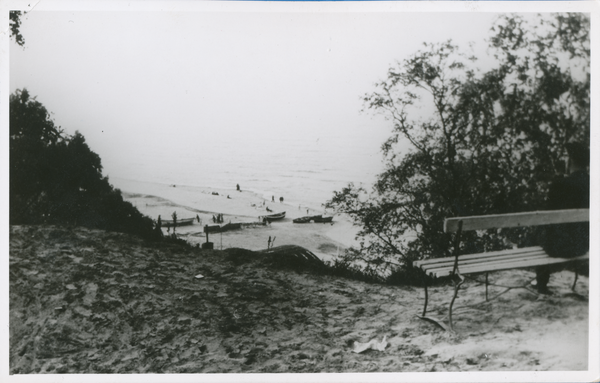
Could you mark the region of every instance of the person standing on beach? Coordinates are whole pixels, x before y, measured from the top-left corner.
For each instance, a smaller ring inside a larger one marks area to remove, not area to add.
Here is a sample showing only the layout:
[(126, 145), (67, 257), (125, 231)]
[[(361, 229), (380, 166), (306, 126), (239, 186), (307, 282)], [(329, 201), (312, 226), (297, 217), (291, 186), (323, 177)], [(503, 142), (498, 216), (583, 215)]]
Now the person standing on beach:
[(159, 215), (157, 220), (155, 228), (155, 232), (158, 237), (162, 237), (163, 235), (161, 227), (162, 227), (162, 223), (161, 216)]
[(268, 241), (268, 245), (267, 249), (270, 249), (271, 245), (271, 236), (269, 236)]
[[(569, 174), (567, 177), (560, 177), (551, 184), (548, 197), (548, 210), (577, 209), (589, 209), (590, 189), (590, 179), (587, 169), (589, 165), (589, 149), (579, 143), (567, 143), (566, 148), (568, 153), (567, 170)], [(549, 225), (546, 230), (542, 246), (549, 256), (553, 257), (570, 258), (583, 255), (589, 251), (589, 221), (579, 223), (573, 223)], [(562, 270), (562, 265), (547, 265), (536, 268), (536, 282), (538, 292), (542, 294), (551, 294), (547, 287), (551, 273)]]
[(175, 233), (177, 222), (177, 214), (175, 211), (172, 213), (173, 225), (173, 233)]

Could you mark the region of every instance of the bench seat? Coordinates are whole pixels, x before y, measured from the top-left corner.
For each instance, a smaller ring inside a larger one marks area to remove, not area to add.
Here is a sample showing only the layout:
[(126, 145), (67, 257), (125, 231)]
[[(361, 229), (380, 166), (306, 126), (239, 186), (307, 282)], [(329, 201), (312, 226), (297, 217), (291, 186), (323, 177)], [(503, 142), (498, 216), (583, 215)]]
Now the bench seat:
[[(458, 272), (465, 275), (467, 274), (533, 267), (544, 265), (566, 263), (576, 261), (581, 261), (589, 259), (589, 253), (578, 257), (570, 258), (553, 258), (546, 254), (544, 250), (539, 246), (530, 247), (465, 255), (458, 256)], [(454, 269), (455, 257), (440, 258), (416, 261), (412, 264), (416, 267), (419, 267), (428, 275), (435, 278), (444, 277), (452, 275)]]

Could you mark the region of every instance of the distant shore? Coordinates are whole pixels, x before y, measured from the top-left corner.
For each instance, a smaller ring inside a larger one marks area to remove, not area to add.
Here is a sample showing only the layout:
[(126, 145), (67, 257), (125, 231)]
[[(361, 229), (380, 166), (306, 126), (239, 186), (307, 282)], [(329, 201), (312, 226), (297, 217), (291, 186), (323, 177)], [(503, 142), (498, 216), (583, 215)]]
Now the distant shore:
[[(279, 196), (273, 196), (273, 200), (268, 200), (255, 193), (243, 190), (237, 191), (234, 187), (230, 189), (177, 185), (166, 185), (120, 179), (110, 180), (114, 186), (122, 191), (124, 199), (130, 202), (143, 214), (156, 220), (160, 214), (162, 220), (171, 220), (172, 213), (176, 211), (178, 219), (197, 218), (193, 225), (176, 228), (177, 235), (191, 243), (206, 243), (206, 236), (203, 231), (204, 225), (214, 225), (213, 216), (223, 214), (223, 223), (242, 223), (259, 222), (260, 216), (286, 211), (286, 216), (283, 220), (273, 222), (266, 226), (259, 226), (215, 234), (209, 234), (208, 241), (213, 242), (216, 250), (236, 247), (252, 250), (259, 250), (267, 248), (268, 238), (275, 239), (274, 245), (298, 245), (308, 249), (324, 260), (331, 260), (337, 254), (343, 253), (345, 249), (356, 244), (355, 237), (357, 230), (344, 215), (334, 215), (333, 223), (312, 223), (300, 224), (292, 223), (293, 219), (309, 215), (323, 214), (324, 210), (319, 211), (302, 205), (293, 206), (279, 200)], [(163, 226), (163, 232), (167, 235), (167, 228)], [(334, 213), (327, 210), (328, 215)]]

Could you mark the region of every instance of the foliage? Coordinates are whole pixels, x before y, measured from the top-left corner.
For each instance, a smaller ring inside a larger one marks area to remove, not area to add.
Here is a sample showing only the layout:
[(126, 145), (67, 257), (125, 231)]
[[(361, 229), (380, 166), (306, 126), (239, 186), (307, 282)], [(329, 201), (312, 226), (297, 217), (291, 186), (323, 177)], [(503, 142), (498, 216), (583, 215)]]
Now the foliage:
[(25, 90), (17, 90), (10, 98), (10, 224), (35, 224), (44, 223), (78, 225), (94, 228), (138, 234), (150, 237), (158, 235), (152, 230), (153, 224), (151, 219), (142, 215), (132, 204), (123, 200), (121, 192), (110, 185), (107, 177), (103, 177), (100, 157), (89, 148), (83, 135), (77, 132), (72, 136), (65, 135), (61, 129), (55, 126), (46, 108)]
[[(564, 170), (564, 144), (573, 139), (589, 144), (589, 98), (590, 82), (589, 19), (583, 14), (555, 14), (550, 17), (529, 19), (513, 15), (502, 15), (493, 26), (490, 47), (497, 60), (496, 66), (484, 72), (477, 68), (477, 59), (464, 53), (450, 41), (439, 44), (424, 44), (424, 48), (388, 71), (387, 78), (376, 85), (376, 90), (364, 98), (366, 108), (383, 115), (393, 123), (392, 136), (381, 146), (387, 164), (371, 191), (351, 184), (334, 194), (327, 206), (349, 215), (360, 230), (360, 248), (346, 253), (344, 261), (361, 263), (365, 269), (387, 274), (392, 272), (408, 275), (413, 260), (451, 255), (453, 248), (452, 237), (442, 231), (445, 217), (526, 211), (543, 208), (549, 181)], [(470, 252), (504, 248), (507, 244), (530, 242), (529, 232), (522, 230), (495, 231), (464, 233), (461, 251)], [(399, 152), (402, 145), (411, 147), (407, 152)]]
[(327, 262), (325, 272), (331, 275), (356, 280), (358, 280), (369, 283), (385, 283), (386, 279), (380, 275), (372, 268), (362, 268), (355, 263), (341, 257), (339, 257), (330, 262)]
[(523, 17), (513, 16), (500, 18), (492, 30), (496, 33), (490, 40), (490, 45), (496, 52), (495, 56), (501, 63), (496, 73), (503, 79), (506, 93), (502, 99), (503, 114), (501, 122), (503, 126), (514, 126), (515, 133), (522, 134), (531, 144), (532, 155), (549, 166), (545, 169), (550, 173), (558, 173), (564, 170), (563, 165), (558, 159), (566, 155), (565, 144), (573, 139), (589, 146), (590, 128), (590, 20), (585, 14), (569, 14), (557, 14), (550, 18), (538, 18), (537, 23), (528, 23)]
[(20, 11), (10, 11), (9, 13), (10, 27), (11, 35), (15, 40), (15, 41), (19, 46), (23, 47), (25, 43), (25, 40), (20, 31), (21, 23), (21, 17), (24, 13)]

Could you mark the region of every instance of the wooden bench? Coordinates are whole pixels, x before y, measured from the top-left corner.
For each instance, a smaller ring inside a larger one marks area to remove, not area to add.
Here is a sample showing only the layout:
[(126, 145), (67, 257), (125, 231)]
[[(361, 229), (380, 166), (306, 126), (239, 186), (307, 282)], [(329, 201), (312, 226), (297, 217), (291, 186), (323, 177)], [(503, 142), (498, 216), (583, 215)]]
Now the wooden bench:
[(506, 214), (449, 218), (444, 221), (444, 231), (448, 233), (455, 233), (454, 255), (450, 257), (423, 260), (413, 262), (414, 266), (422, 269), (428, 276), (435, 278), (452, 276), (454, 284), (454, 293), (448, 309), (448, 321), (449, 327), (442, 321), (435, 318), (426, 316), (428, 300), (427, 282), (425, 286), (425, 302), (421, 318), (435, 323), (447, 330), (453, 331), (452, 314), (452, 307), (460, 287), (465, 282), (463, 275), (479, 273), (485, 273), (486, 297), (487, 301), (488, 277), (489, 272), (580, 261), (589, 259), (589, 253), (575, 258), (555, 258), (548, 256), (544, 250), (539, 246), (463, 255), (459, 255), (460, 235), (464, 231), (480, 230), (532, 226), (589, 221), (589, 209), (541, 211)]

